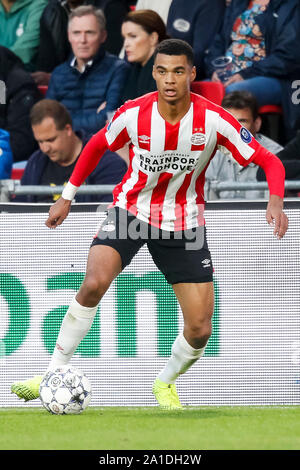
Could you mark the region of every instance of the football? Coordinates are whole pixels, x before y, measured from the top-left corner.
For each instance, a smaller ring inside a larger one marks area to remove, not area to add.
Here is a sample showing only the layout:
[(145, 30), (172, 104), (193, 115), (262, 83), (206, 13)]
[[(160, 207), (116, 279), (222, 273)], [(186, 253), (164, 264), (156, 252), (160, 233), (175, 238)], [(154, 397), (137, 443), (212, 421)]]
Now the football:
[(46, 410), (53, 414), (79, 414), (89, 405), (91, 397), (91, 385), (89, 380), (82, 371), (74, 367), (68, 365), (66, 366), (61, 366), (55, 369), (48, 371), (44, 376), (41, 382), (39, 392), (41, 401)]

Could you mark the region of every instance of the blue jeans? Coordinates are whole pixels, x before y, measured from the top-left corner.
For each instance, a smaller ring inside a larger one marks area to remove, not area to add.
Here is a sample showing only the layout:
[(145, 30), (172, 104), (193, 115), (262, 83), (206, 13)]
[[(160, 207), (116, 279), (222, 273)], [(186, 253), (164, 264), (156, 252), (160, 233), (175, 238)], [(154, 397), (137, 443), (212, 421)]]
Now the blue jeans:
[(256, 98), (258, 102), (259, 106), (268, 105), (281, 105), (281, 88), (280, 81), (275, 78), (257, 76), (257, 77), (249, 79), (234, 83), (230, 85), (226, 88), (226, 94), (235, 91), (248, 91), (252, 93)]

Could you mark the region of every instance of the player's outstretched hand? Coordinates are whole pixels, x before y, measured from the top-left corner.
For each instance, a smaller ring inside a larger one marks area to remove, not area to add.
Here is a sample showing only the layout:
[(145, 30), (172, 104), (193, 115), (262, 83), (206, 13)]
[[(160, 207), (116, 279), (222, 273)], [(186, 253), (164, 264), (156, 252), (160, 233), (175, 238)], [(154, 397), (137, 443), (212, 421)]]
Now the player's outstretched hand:
[(274, 235), (280, 240), (285, 234), (288, 228), (288, 218), (283, 211), (283, 201), (280, 197), (275, 195), (271, 195), (267, 208), (266, 215), (267, 222), (271, 225), (274, 225)]
[(57, 226), (62, 224), (62, 223), (68, 215), (70, 210), (71, 205), (71, 201), (60, 197), (50, 208), (48, 218), (45, 223), (48, 228), (56, 228)]

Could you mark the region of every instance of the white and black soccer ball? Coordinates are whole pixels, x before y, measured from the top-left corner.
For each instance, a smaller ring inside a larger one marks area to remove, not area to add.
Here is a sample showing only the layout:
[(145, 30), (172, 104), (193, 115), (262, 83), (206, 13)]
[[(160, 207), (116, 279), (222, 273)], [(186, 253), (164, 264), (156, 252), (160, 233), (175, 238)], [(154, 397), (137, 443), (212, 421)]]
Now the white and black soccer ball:
[(61, 366), (47, 372), (42, 379), (39, 390), (40, 398), (43, 405), (48, 411), (54, 414), (79, 414), (89, 405), (91, 397), (91, 385), (89, 380), (82, 371), (74, 367), (66, 365), (68, 366)]

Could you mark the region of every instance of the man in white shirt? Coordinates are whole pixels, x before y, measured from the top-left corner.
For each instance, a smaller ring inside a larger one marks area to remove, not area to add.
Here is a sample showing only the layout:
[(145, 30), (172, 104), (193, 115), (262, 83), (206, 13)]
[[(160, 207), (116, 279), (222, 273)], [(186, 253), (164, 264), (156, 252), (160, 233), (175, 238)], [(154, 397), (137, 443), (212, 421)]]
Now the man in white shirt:
[[(214, 199), (218, 198), (227, 199), (237, 198), (248, 199), (264, 198), (264, 190), (228, 191), (222, 191), (217, 195), (214, 190), (209, 189), (211, 181), (222, 182), (249, 182), (257, 183), (257, 176), (258, 166), (251, 163), (245, 168), (232, 158), (225, 148), (223, 153), (219, 149), (208, 167), (206, 173), (206, 185), (205, 189), (206, 199)], [(238, 91), (227, 94), (222, 101), (222, 107), (231, 113), (255, 138), (263, 147), (275, 154), (282, 150), (283, 147), (271, 139), (259, 133), (261, 126), (262, 120), (258, 113), (258, 104), (255, 97), (250, 92), (242, 91)]]
[(136, 10), (146, 9), (150, 9), (156, 11), (161, 17), (165, 23), (166, 25), (169, 10), (172, 0), (138, 0), (136, 6)]

